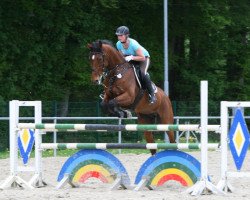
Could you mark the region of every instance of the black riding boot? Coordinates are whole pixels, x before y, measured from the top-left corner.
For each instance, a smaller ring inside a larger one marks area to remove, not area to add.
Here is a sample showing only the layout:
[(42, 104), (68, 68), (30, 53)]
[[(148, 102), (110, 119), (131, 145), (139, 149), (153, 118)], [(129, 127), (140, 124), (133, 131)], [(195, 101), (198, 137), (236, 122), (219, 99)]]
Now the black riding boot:
[(156, 98), (155, 93), (154, 95), (154, 90), (152, 86), (149, 74), (147, 73), (148, 74), (144, 75), (144, 84), (149, 94), (149, 103), (151, 104), (155, 103), (157, 99)]

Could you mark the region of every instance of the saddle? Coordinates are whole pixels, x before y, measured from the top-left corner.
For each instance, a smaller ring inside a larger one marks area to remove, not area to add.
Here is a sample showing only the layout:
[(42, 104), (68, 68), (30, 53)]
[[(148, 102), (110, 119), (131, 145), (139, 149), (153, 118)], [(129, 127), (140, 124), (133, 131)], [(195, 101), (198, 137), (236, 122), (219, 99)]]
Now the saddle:
[[(146, 86), (144, 85), (143, 76), (142, 71), (141, 73), (140, 67), (138, 63), (139, 62), (132, 62), (134, 63), (130, 63), (132, 64), (135, 76), (140, 89), (146, 90)], [(151, 83), (154, 90), (154, 93), (157, 93), (157, 89), (156, 85), (152, 82)]]
[(142, 74), (140, 68), (140, 66), (138, 65), (132, 64), (135, 76), (138, 84), (140, 88), (145, 89), (144, 85), (143, 84), (143, 80), (142, 77), (143, 79)]

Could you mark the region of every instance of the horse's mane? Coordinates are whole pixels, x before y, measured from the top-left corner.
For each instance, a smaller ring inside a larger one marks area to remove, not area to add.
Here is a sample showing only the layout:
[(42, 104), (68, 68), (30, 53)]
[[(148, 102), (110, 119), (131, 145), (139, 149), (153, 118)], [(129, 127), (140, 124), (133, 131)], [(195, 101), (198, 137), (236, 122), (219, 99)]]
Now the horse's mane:
[(90, 53), (94, 54), (98, 53), (102, 53), (104, 56), (104, 54), (109, 56), (107, 57), (111, 57), (116, 59), (115, 63), (118, 60), (119, 63), (124, 62), (125, 62), (123, 57), (119, 52), (114, 46), (112, 42), (108, 40), (97, 40), (93, 42), (92, 43), (89, 47), (90, 49)]
[(101, 44), (106, 44), (114, 48), (115, 48), (115, 47), (112, 41), (108, 40), (99, 40), (103, 43)]
[(115, 46), (114, 46), (112, 41), (108, 40), (97, 40), (93, 42), (92, 45), (92, 49), (90, 49), (94, 52), (102, 52), (102, 47), (101, 49), (100, 43), (103, 44), (107, 45), (115, 49), (116, 50)]

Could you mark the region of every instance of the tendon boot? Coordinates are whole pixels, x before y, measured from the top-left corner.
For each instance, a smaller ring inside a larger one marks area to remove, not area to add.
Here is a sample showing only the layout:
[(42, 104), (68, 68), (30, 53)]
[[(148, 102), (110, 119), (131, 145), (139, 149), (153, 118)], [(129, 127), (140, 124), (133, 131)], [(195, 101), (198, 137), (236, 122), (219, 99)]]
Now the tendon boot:
[(154, 90), (152, 86), (149, 74), (147, 73), (148, 74), (144, 75), (144, 84), (148, 92), (149, 96), (149, 102), (150, 104), (154, 104), (157, 100), (155, 94), (154, 95)]

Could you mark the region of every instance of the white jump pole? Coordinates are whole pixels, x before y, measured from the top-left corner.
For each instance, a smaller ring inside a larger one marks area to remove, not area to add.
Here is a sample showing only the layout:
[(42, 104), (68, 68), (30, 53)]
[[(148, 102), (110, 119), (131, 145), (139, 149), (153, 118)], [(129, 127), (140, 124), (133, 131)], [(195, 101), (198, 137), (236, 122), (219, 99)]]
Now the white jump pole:
[(216, 194), (224, 192), (220, 190), (208, 180), (208, 168), (207, 170), (208, 162), (208, 82), (206, 81), (201, 81), (200, 90), (200, 103), (201, 109), (200, 107), (201, 115), (201, 165), (201, 175), (200, 180), (196, 182), (193, 186), (189, 188), (186, 192), (191, 194), (192, 195), (196, 196), (206, 192), (211, 192)]

